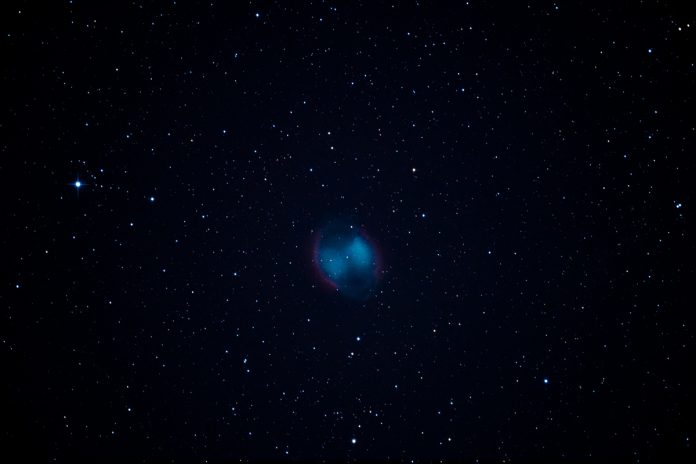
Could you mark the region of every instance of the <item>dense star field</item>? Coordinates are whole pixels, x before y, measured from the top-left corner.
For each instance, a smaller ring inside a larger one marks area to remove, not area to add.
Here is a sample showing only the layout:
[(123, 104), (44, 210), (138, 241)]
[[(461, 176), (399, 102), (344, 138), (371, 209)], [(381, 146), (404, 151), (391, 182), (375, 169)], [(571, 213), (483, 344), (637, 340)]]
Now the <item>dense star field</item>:
[(0, 462), (211, 461), (403, 461), (692, 462), (696, 433), (694, 364), (696, 319), (693, 211), (696, 207), (695, 18), (685, 1), (380, 2), (94, 1), (10, 2), (0, 5), (0, 186), (2, 190), (0, 312), (1, 403)]

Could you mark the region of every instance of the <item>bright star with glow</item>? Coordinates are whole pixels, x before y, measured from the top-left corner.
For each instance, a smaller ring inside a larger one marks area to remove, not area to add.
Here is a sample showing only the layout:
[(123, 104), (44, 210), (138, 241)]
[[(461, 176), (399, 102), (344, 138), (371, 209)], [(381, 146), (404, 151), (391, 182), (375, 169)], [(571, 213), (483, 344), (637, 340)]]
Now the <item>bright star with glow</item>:
[(75, 188), (79, 195), (79, 190), (86, 185), (78, 178), (75, 181), (69, 184), (67, 184)]

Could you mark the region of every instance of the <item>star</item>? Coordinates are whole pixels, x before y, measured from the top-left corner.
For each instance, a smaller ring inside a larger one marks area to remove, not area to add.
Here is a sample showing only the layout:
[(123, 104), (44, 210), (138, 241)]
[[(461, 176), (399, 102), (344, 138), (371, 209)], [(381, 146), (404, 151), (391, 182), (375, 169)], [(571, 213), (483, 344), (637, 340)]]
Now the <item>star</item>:
[(69, 184), (67, 184), (75, 188), (75, 189), (79, 196), (79, 193), (80, 189), (86, 185), (81, 180), (80, 182), (79, 176), (75, 181)]

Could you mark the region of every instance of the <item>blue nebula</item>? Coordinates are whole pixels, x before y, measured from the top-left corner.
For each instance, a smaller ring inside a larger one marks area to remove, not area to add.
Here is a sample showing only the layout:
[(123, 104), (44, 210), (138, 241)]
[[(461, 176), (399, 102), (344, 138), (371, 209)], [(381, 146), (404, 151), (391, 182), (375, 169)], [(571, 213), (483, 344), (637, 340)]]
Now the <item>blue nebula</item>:
[(360, 228), (347, 223), (333, 223), (320, 231), (315, 251), (315, 261), (323, 277), (335, 288), (341, 293), (351, 298), (361, 300), (366, 299), (376, 287), (378, 281), (379, 269), (378, 251)]

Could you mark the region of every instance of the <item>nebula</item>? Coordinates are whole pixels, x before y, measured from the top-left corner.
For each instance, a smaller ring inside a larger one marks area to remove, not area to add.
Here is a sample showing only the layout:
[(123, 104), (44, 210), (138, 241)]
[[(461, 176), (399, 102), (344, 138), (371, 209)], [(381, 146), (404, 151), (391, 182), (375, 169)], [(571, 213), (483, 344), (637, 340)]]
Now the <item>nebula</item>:
[(379, 280), (381, 261), (379, 251), (373, 240), (369, 237), (364, 229), (350, 222), (342, 221), (334, 221), (321, 229), (317, 234), (314, 249), (314, 263), (323, 281), (338, 292), (352, 299), (361, 300), (367, 299), (375, 289)]

